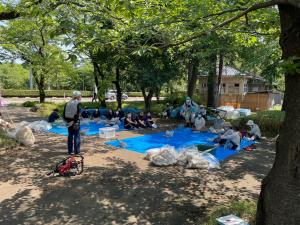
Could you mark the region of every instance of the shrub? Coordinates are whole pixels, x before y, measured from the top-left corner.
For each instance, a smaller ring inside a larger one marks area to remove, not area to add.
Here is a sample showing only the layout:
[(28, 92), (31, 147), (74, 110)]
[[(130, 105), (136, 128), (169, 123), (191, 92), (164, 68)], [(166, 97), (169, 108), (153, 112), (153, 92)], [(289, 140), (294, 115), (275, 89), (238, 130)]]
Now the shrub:
[(22, 104), (23, 107), (33, 107), (37, 105), (39, 103), (35, 101), (27, 101)]
[(279, 133), (280, 127), (284, 119), (284, 112), (280, 111), (271, 110), (267, 111), (264, 111), (245, 117), (239, 119), (238, 121), (240, 128), (245, 129), (249, 129), (246, 125), (247, 121), (249, 120), (253, 120), (260, 128), (264, 136), (275, 136)]
[(143, 96), (142, 92), (129, 92), (127, 93), (128, 97), (143, 97)]
[(245, 201), (241, 202), (233, 202), (228, 206), (226, 208), (226, 206), (218, 208), (205, 218), (205, 220), (204, 225), (217, 225), (216, 219), (220, 217), (226, 216), (232, 214), (233, 214), (249, 222), (249, 224), (254, 224), (255, 222), (256, 207), (256, 203), (251, 201)]
[[(7, 89), (3, 89), (1, 92), (2, 96), (5, 97), (39, 97), (39, 93), (38, 90), (19, 90)], [(68, 97), (72, 96), (73, 91), (71, 90), (47, 90), (45, 91), (46, 97)], [(91, 91), (81, 91), (83, 97), (91, 97)]]
[[(165, 102), (169, 102), (171, 104), (175, 106), (182, 105), (184, 103), (187, 96), (186, 92), (175, 92), (177, 93), (170, 94), (166, 94), (166, 96), (164, 100)], [(194, 96), (193, 95), (192, 100), (198, 104), (203, 104), (203, 102), (200, 96)]]

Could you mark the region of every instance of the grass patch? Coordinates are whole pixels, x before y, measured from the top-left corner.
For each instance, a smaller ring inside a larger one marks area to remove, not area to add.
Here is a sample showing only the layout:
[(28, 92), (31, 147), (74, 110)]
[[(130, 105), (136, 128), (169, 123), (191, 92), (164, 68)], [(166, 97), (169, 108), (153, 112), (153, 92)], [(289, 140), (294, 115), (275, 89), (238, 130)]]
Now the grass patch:
[(255, 224), (256, 206), (256, 202), (244, 201), (242, 202), (233, 202), (228, 206), (220, 207), (215, 210), (209, 215), (205, 218), (203, 225), (217, 225), (216, 219), (220, 217), (226, 216), (230, 214), (233, 214), (249, 222), (250, 225), (251, 225)]
[(2, 131), (0, 131), (0, 145), (1, 149), (3, 147), (14, 147), (18, 145), (16, 144), (18, 144), (16, 140), (9, 137)]
[(240, 119), (235, 122), (238, 122), (241, 129), (249, 129), (246, 125), (246, 124), (248, 120), (252, 120), (257, 124), (258, 124), (263, 134), (263, 136), (273, 137), (279, 134), (280, 127), (284, 119), (285, 113), (281, 111), (275, 110), (271, 110), (267, 111), (263, 111)]

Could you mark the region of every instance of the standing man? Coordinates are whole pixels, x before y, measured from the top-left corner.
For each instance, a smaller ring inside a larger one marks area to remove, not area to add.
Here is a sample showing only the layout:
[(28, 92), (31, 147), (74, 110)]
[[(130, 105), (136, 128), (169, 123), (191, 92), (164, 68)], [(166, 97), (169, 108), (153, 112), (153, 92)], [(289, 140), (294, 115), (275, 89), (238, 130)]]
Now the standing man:
[(68, 130), (68, 154), (72, 154), (74, 151), (75, 155), (80, 153), (80, 112), (81, 91), (74, 91), (73, 94), (73, 98), (65, 105), (63, 115), (64, 120), (67, 122)]
[(92, 102), (95, 101), (96, 103), (97, 99), (98, 90), (96, 85), (94, 85), (93, 95)]

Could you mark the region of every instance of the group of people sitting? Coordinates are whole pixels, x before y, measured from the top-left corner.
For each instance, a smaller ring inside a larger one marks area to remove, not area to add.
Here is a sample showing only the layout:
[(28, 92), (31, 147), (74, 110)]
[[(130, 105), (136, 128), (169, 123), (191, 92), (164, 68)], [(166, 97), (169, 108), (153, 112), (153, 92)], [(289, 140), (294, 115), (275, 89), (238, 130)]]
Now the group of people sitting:
[(223, 126), (224, 128), (225, 129), (220, 129), (218, 133), (219, 135), (218, 137), (213, 140), (217, 143), (217, 147), (219, 145), (224, 145), (227, 149), (238, 150), (239, 150), (241, 139), (245, 137), (249, 140), (255, 141), (259, 141), (261, 138), (261, 132), (259, 126), (256, 124), (251, 120), (249, 120), (246, 124), (251, 129), (247, 132), (240, 132), (237, 126), (232, 126), (230, 122), (225, 122)]
[[(100, 117), (104, 115), (106, 120), (106, 124), (112, 126), (116, 124), (120, 125), (122, 120), (123, 122), (124, 120), (124, 128), (127, 129), (151, 128), (157, 128), (157, 126), (154, 122), (153, 120), (150, 112), (147, 112), (145, 115), (143, 111), (137, 114), (139, 115), (133, 115), (132, 113), (128, 113), (127, 115), (119, 108), (115, 111), (114, 112), (111, 108), (107, 110), (106, 114), (102, 115), (101, 116), (100, 110), (101, 109), (98, 109), (92, 113), (86, 108), (88, 107), (84, 107), (84, 108), (81, 112), (81, 117), (84, 119), (93, 119), (102, 118)], [(54, 109), (52, 113), (49, 115), (48, 120), (49, 123), (52, 123), (59, 119), (59, 111), (58, 109)]]
[(135, 116), (130, 113), (127, 114), (124, 121), (124, 128), (127, 129), (131, 129), (148, 128), (157, 128), (157, 126), (154, 122), (153, 120), (150, 112), (144, 114), (144, 112), (140, 112), (137, 116)]

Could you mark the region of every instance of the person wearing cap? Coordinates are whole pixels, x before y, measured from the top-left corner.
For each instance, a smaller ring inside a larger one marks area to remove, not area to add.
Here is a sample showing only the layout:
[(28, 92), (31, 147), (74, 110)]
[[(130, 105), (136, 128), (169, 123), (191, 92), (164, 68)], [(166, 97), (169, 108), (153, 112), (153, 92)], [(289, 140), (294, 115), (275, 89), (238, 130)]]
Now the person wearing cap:
[(79, 91), (74, 91), (73, 94), (73, 98), (65, 105), (63, 115), (64, 120), (67, 122), (68, 130), (68, 142), (67, 140), (68, 148), (68, 154), (73, 154), (71, 153), (79, 154), (80, 152), (80, 141), (81, 143), (80, 136), (80, 117), (81, 97), (81, 92)]
[(249, 136), (251, 140), (260, 140), (261, 138), (261, 132), (259, 126), (252, 121), (253, 120), (249, 120), (246, 125), (248, 125), (249, 126), (251, 130), (248, 133)]
[(186, 123), (186, 127), (190, 127), (193, 123), (194, 125), (195, 117), (195, 109), (194, 104), (190, 97), (186, 97), (186, 101), (185, 102), (182, 106), (182, 111), (181, 109), (180, 115), (185, 119)]
[(206, 123), (204, 118), (203, 117), (200, 113), (198, 113), (195, 119), (195, 121), (193, 131), (204, 131), (205, 129), (205, 123)]

